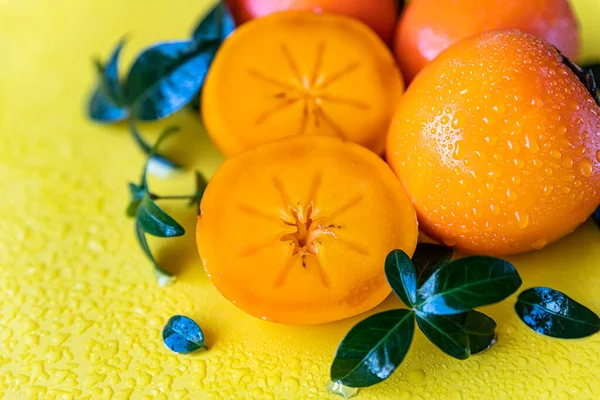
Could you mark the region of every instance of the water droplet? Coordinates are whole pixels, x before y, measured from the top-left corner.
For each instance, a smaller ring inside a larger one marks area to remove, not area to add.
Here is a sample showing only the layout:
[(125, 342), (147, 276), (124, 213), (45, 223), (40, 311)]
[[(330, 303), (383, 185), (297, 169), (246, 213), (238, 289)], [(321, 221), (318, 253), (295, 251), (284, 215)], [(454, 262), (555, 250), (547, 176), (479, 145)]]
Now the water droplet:
[(597, 150), (596, 153), (596, 159), (599, 163), (600, 161), (600, 150)]
[(545, 175), (552, 176), (553, 174), (553, 170), (550, 168), (545, 168), (544, 171), (547, 174)]
[(449, 123), (450, 119), (447, 115), (445, 115), (440, 119), (440, 123), (443, 125), (447, 125)]
[(452, 156), (455, 160), (459, 160), (463, 159), (465, 155), (465, 151), (464, 146), (465, 148), (465, 142), (461, 140), (459, 140), (454, 143), (455, 149), (452, 155)]
[(420, 383), (426, 379), (426, 374), (423, 370), (419, 369), (415, 369), (408, 372), (408, 379), (412, 382), (416, 383)]
[(547, 240), (542, 238), (541, 238), (532, 243), (532, 248), (536, 250), (542, 249), (547, 244)]
[(562, 153), (560, 151), (556, 150), (551, 150), (550, 152), (550, 156), (555, 159), (560, 159), (562, 157)]
[(521, 229), (525, 229), (529, 224), (529, 214), (522, 214), (517, 211), (516, 213), (515, 211), (515, 216), (517, 220), (517, 226)]
[(467, 118), (466, 113), (458, 111), (454, 116), (454, 118), (451, 125), (453, 129), (457, 129), (461, 127), (465, 124)]
[(567, 194), (571, 192), (571, 188), (568, 186), (562, 186), (561, 189), (562, 192), (566, 194)]
[(511, 179), (512, 182), (518, 185), (521, 183), (521, 178), (519, 176), (515, 175), (516, 176), (512, 176)]
[(579, 170), (582, 175), (586, 177), (592, 176), (593, 168), (591, 161), (587, 158), (585, 158), (580, 161), (579, 166)]
[(585, 153), (585, 146), (581, 145), (575, 150), (575, 154), (580, 155), (578, 156), (583, 156)]
[(518, 197), (518, 196), (513, 190), (512, 192), (510, 188), (508, 188), (506, 194), (510, 201), (515, 201)]
[(578, 180), (577, 180), (573, 182), (573, 185), (578, 188), (580, 188), (582, 185), (582, 181)]
[(563, 159), (563, 166), (566, 168), (572, 168), (573, 166), (573, 159), (569, 157), (567, 157)]
[(544, 186), (543, 189), (545, 195), (547, 196), (551, 194), (553, 192), (554, 188), (553, 186)]

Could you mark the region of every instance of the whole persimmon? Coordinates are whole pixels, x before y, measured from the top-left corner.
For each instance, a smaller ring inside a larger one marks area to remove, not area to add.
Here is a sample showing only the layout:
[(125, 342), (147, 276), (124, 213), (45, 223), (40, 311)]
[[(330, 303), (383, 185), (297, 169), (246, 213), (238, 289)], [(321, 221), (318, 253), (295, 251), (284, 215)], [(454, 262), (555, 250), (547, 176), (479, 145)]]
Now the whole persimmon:
[(207, 274), (220, 293), (239, 308), (254, 316), (270, 321), (297, 325), (318, 324), (350, 317), (371, 309), (384, 300), (391, 291), (384, 273), (384, 260), (392, 249), (401, 249), (412, 256), (417, 240), (417, 223), (414, 208), (399, 182), (390, 169), (377, 155), (355, 144), (334, 138), (295, 136), (255, 147), (226, 160), (210, 181), (202, 199), (197, 226), (197, 245)]
[(333, 13), (355, 18), (363, 22), (376, 32), (386, 43), (391, 44), (393, 39), (397, 16), (399, 11), (398, 0), (278, 0), (227, 0), (228, 5), (234, 17), (235, 21), (239, 24), (277, 12), (291, 10)]
[(489, 255), (507, 255), (541, 248), (571, 232), (591, 214), (600, 202), (600, 111), (592, 82), (582, 83), (590, 78), (566, 59), (550, 44), (534, 36), (516, 31), (492, 31), (457, 43), (444, 52), (418, 75), (405, 94), (392, 124), (388, 142), (388, 161), (403, 183), (416, 208), (422, 229), (431, 236), (465, 252)]
[(580, 43), (578, 24), (567, 0), (413, 0), (406, 6), (398, 24), (395, 42), (395, 53), (405, 77), (409, 82), (426, 65), (445, 49), (460, 40), (489, 30), (516, 29), (533, 34), (548, 41), (559, 48), (568, 57), (576, 59), (579, 53)]
[(231, 155), (253, 146), (289, 135), (318, 135), (339, 137), (362, 145), (379, 154), (384, 153), (387, 131), (394, 111), (404, 88), (403, 81), (392, 54), (378, 37), (363, 24), (350, 18), (332, 14), (317, 15), (309, 12), (290, 11), (270, 15), (250, 22), (237, 29), (224, 43), (217, 54), (206, 79), (202, 97), (202, 112), (207, 131), (219, 149), (226, 155)]

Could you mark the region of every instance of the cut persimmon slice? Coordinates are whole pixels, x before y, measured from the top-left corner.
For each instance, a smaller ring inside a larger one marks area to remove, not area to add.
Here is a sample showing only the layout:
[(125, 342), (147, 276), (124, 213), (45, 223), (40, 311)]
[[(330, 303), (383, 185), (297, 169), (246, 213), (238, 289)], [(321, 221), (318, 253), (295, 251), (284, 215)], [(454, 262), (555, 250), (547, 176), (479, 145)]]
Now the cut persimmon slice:
[(247, 313), (269, 321), (300, 325), (324, 323), (349, 317), (371, 309), (383, 301), (390, 291), (384, 272), (384, 260), (392, 249), (401, 249), (412, 256), (417, 240), (417, 223), (414, 208), (399, 182), (387, 165), (375, 154), (355, 144), (334, 138), (295, 136), (256, 147), (226, 160), (211, 180), (204, 194), (197, 226), (197, 245), (208, 276), (222, 295)]
[(360, 144), (379, 154), (384, 152), (386, 134), (397, 103), (404, 89), (402, 78), (392, 55), (380, 38), (361, 22), (347, 17), (330, 14), (319, 15), (308, 12), (290, 11), (270, 15), (244, 24), (228, 38), (220, 49), (210, 69), (203, 92), (202, 113), (209, 134), (219, 149), (228, 156), (253, 146), (289, 135), (316, 135), (337, 137)]

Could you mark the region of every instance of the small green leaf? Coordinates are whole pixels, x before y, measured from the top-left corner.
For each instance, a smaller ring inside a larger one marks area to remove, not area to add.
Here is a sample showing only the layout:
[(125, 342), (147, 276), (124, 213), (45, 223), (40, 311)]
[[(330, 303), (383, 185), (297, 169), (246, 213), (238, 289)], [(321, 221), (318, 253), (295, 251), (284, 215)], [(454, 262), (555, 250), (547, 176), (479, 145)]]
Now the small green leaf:
[(447, 317), (460, 326), (469, 338), (470, 351), (472, 355), (482, 352), (492, 346), (495, 341), (497, 324), (492, 318), (478, 311), (473, 310), (466, 313), (448, 316)]
[(144, 253), (149, 260), (153, 264), (156, 277), (158, 282), (160, 286), (167, 286), (175, 280), (174, 276), (168, 272), (162, 269), (156, 261), (149, 247), (145, 234), (141, 225), (136, 221), (135, 226), (135, 231), (138, 242)]
[(125, 106), (121, 85), (118, 74), (118, 65), (120, 54), (126, 39), (122, 39), (113, 52), (107, 64), (103, 65), (100, 61), (96, 60), (95, 64), (97, 68), (100, 82), (92, 94), (88, 107), (88, 114), (91, 119), (97, 122), (104, 123), (111, 123), (123, 120), (127, 118), (129, 114), (128, 110)]
[(407, 307), (411, 308), (415, 305), (417, 288), (415, 268), (414, 268), (410, 258), (404, 251), (397, 249), (389, 253), (385, 261), (385, 273), (389, 284), (394, 292)]
[(194, 195), (190, 199), (188, 204), (190, 207), (196, 205), (199, 209), (199, 205), (201, 201), (205, 190), (208, 184), (208, 182), (204, 176), (198, 171), (195, 171), (195, 191)]
[(431, 276), (418, 291), (417, 298), (417, 306), (420, 311), (430, 314), (445, 315), (457, 314), (471, 310), (475, 308), (495, 303), (503, 300), (515, 292), (520, 286), (522, 282), (517, 270), (509, 262), (497, 258), (480, 256), (473, 256), (456, 260), (444, 265), (435, 272)]
[(217, 40), (219, 42), (217, 46), (231, 34), (235, 29), (235, 23), (229, 11), (222, 1), (219, 1), (215, 6), (199, 23), (194, 30), (192, 36), (195, 41)]
[(144, 232), (151, 235), (159, 237), (171, 237), (182, 236), (185, 232), (184, 228), (164, 211), (151, 199), (149, 194), (145, 192), (142, 198), (137, 211), (136, 218), (137, 223), (141, 226)]
[(437, 269), (451, 261), (454, 253), (452, 248), (440, 245), (425, 243), (418, 244), (414, 254), (412, 260), (417, 276), (417, 286), (421, 287), (425, 282)]
[(397, 309), (376, 314), (359, 323), (350, 330), (338, 347), (331, 369), (331, 380), (352, 387), (367, 387), (378, 383), (388, 378), (402, 362), (410, 346), (414, 331), (414, 317), (411, 311), (403, 309)]
[(424, 335), (435, 345), (447, 354), (455, 358), (463, 360), (468, 358), (471, 354), (468, 334), (463, 330), (461, 326), (457, 324), (451, 319), (444, 316), (417, 312), (417, 323)]
[(208, 348), (204, 342), (204, 335), (200, 327), (196, 322), (189, 318), (181, 315), (177, 315), (170, 318), (163, 330), (163, 342), (168, 349), (174, 352), (182, 354), (187, 354), (202, 349), (208, 350)]
[(516, 312), (524, 323), (533, 330), (540, 334), (557, 338), (571, 339), (582, 338), (593, 335), (600, 330), (600, 318), (591, 310), (562, 293), (553, 289), (541, 287), (524, 290), (519, 296), (515, 308)]
[(129, 182), (129, 188), (131, 200), (127, 208), (126, 213), (128, 217), (135, 217), (140, 203), (146, 188), (139, 186)]
[(159, 43), (145, 50), (138, 56), (131, 69), (124, 84), (124, 91), (126, 99), (131, 105), (134, 118), (145, 121), (152, 121), (164, 118), (174, 113), (191, 101), (193, 97), (197, 95), (204, 82), (209, 67), (213, 59), (215, 44), (211, 41), (198, 42), (190, 40)]

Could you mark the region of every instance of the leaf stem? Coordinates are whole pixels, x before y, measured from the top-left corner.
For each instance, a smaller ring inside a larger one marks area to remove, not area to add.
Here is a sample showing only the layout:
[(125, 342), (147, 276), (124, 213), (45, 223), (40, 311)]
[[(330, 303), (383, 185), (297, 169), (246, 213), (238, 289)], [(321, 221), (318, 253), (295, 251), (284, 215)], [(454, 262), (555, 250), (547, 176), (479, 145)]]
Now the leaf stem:
[(170, 169), (179, 169), (183, 167), (179, 164), (170, 160), (166, 157), (159, 153), (155, 153), (152, 155), (152, 151), (153, 147), (146, 142), (136, 125), (134, 118), (128, 118), (128, 124), (129, 130), (135, 142), (142, 151), (147, 155), (151, 155), (153, 160), (157, 161), (161, 165), (166, 167)]

